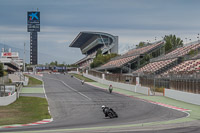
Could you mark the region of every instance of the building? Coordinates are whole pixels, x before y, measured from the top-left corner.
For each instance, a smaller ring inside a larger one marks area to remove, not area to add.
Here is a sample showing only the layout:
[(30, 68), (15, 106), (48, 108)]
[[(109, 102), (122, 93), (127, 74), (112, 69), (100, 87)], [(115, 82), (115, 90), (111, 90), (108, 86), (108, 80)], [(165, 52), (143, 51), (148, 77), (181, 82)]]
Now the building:
[(3, 63), (4, 67), (4, 71), (5, 70), (10, 73), (15, 72), (22, 69), (23, 65), (23, 60), (19, 58), (19, 53), (17, 52), (12, 52), (10, 48), (8, 51), (3, 50), (5, 49), (3, 47), (1, 54), (0, 63)]
[(78, 68), (85, 69), (89, 68), (91, 63), (92, 63), (94, 58), (95, 58), (97, 50), (101, 48), (102, 54), (117, 53), (118, 53), (118, 36), (114, 36), (110, 34), (101, 32), (80, 32), (70, 45), (69, 47), (71, 47), (80, 48), (81, 52), (86, 56), (84, 58), (74, 63), (80, 67)]

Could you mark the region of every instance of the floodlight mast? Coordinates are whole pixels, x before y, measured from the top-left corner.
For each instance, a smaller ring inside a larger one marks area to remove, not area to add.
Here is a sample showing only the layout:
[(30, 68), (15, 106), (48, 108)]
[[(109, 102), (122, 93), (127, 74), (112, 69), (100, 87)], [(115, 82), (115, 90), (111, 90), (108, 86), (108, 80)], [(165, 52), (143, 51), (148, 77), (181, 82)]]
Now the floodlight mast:
[(25, 41), (24, 44), (24, 65), (23, 63), (24, 67), (24, 73), (26, 71), (25, 66), (25, 59), (26, 61), (25, 54)]

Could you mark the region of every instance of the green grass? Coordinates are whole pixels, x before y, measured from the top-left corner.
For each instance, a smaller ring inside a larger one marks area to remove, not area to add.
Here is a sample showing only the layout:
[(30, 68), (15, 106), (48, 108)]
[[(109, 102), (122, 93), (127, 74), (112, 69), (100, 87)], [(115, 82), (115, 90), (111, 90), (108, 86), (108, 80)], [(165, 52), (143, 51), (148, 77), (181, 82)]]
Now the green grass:
[(52, 117), (50, 115), (48, 112), (48, 104), (46, 99), (45, 98), (31, 97), (24, 97), (22, 96), (13, 103), (7, 106), (0, 106), (0, 125), (20, 124), (25, 124), (39, 121), (44, 119), (48, 119)]
[(77, 78), (81, 80), (84, 80), (86, 82), (96, 82), (94, 80), (90, 79), (78, 74), (70, 74)]
[(39, 80), (30, 76), (25, 75), (29, 78), (28, 86), (33, 86), (42, 85), (42, 81)]

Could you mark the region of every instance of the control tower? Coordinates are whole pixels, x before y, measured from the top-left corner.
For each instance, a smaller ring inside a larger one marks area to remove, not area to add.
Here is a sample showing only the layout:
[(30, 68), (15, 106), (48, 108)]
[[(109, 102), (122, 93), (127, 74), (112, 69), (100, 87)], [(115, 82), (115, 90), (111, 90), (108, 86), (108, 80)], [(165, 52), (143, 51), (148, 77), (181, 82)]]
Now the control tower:
[(40, 32), (40, 12), (38, 11), (28, 11), (27, 14), (27, 31), (30, 32), (30, 64), (33, 65), (37, 65), (38, 63), (38, 41), (37, 32)]

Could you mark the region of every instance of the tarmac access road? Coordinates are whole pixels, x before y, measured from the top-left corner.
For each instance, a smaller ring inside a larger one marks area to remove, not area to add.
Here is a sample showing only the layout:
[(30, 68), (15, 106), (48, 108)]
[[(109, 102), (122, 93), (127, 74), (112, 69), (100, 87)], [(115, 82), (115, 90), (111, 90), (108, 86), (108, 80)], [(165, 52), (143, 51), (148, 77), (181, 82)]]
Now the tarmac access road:
[[(0, 129), (0, 132), (27, 132), (43, 132), (47, 133), (54, 132), (59, 133), (79, 132), (84, 133), (93, 132), (97, 133), (98, 132), (102, 133), (104, 132), (109, 133), (107, 132), (124, 133), (137, 132), (156, 133), (154, 132), (170, 133), (174, 131), (188, 131), (192, 130), (195, 132), (199, 130), (195, 127), (180, 127), (173, 129), (165, 129), (165, 128), (155, 131), (154, 127), (148, 127), (140, 128), (136, 132), (137, 127), (125, 126), (129, 125), (142, 123), (164, 121), (186, 117), (187, 115), (186, 113), (167, 108), (132, 98), (118, 94), (114, 93), (110, 94), (106, 91), (102, 89), (91, 86), (86, 84), (82, 85), (80, 80), (73, 78), (69, 75), (57, 74), (44, 74), (43, 78), (45, 90), (47, 96), (51, 114), (53, 118), (53, 122), (46, 124), (34, 126), (28, 126), (17, 128)], [(101, 108), (102, 104), (108, 106), (112, 108), (116, 111), (120, 118), (111, 119), (105, 118)]]

